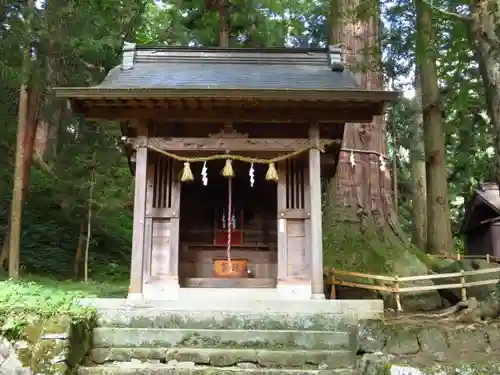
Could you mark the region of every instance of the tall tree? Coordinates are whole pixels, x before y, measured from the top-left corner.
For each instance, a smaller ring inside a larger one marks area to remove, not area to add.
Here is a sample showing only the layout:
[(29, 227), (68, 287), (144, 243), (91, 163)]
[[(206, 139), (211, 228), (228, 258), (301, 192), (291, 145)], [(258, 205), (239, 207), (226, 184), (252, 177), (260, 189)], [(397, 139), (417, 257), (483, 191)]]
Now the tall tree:
[(415, 77), (415, 96), (413, 100), (413, 112), (410, 135), (412, 141), (410, 145), (410, 156), (412, 184), (412, 243), (418, 248), (425, 251), (427, 244), (427, 189), (426, 176), (425, 153), (425, 147), (423, 137), (423, 121), (421, 100), (420, 75), (417, 70)]
[(21, 222), (22, 218), (23, 204), (28, 186), (29, 171), (31, 167), (31, 162), (36, 126), (35, 116), (36, 112), (37, 102), (36, 94), (33, 88), (32, 75), (32, 43), (33, 15), (35, 11), (35, 4), (33, 0), (30, 0), (25, 4), (23, 13), (26, 20), (26, 39), (22, 46), (23, 52), (22, 70), (20, 91), (16, 149), (15, 155), (14, 178), (11, 207), (11, 213), (7, 237), (9, 246), (9, 277), (14, 278), (19, 277), (20, 261)]
[(436, 63), (437, 59), (435, 33), (431, 8), (422, 0), (415, 0), (417, 33), (416, 56), (417, 68), (420, 74), (421, 96), (426, 164), (427, 186), (427, 249), (430, 254), (453, 255), (454, 247), (451, 228), (446, 169), (445, 168), (445, 137), (444, 133)]
[[(389, 170), (386, 123), (384, 118), (379, 117), (369, 124), (346, 124), (341, 154), (334, 180), (329, 182), (328, 200), (325, 212), (325, 263), (337, 262), (338, 249), (348, 249), (352, 254), (352, 260), (343, 252), (344, 268), (355, 266), (383, 270), (390, 266), (387, 261), (391, 253), (401, 253), (406, 245), (406, 239), (400, 230), (397, 218), (393, 209), (391, 178)], [(354, 73), (361, 87), (375, 90), (383, 88), (383, 77), (379, 36), (380, 32), (380, 15), (378, 1), (363, 2), (343, 0), (333, 0), (331, 4), (332, 17), (329, 40), (331, 44), (342, 44), (346, 63)]]
[(496, 182), (500, 187), (500, 62), (500, 32), (499, 28), (500, 22), (500, 0), (479, 0), (472, 2), (471, 17), (469, 26), (472, 43), (476, 50), (476, 57), (478, 61), (486, 95), (488, 114), (494, 127), (495, 133), (496, 169)]
[(479, 70), (483, 83), (488, 115), (491, 123), (493, 126), (495, 135), (496, 171), (496, 180), (500, 186), (500, 64), (497, 63), (500, 59), (500, 33), (498, 27), (500, 23), (500, 0), (476, 0), (463, 3), (458, 3), (454, 2), (451, 7), (451, 11), (441, 9), (431, 2), (424, 2), (430, 10), (436, 13), (442, 19), (451, 19), (460, 21), (468, 31), (469, 40), (472, 47), (475, 52), (475, 58), (479, 66)]

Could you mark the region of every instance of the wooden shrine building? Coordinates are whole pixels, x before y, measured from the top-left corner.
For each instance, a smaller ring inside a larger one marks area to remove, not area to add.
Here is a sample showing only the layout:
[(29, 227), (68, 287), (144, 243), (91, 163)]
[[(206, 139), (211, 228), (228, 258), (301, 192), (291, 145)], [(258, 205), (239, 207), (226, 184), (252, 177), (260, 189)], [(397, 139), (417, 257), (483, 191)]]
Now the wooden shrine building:
[(334, 176), (346, 122), (372, 122), (374, 116), (383, 114), (385, 105), (398, 96), (395, 92), (361, 90), (353, 75), (344, 66), (340, 48), (318, 49), (232, 49), (165, 47), (154, 48), (125, 43), (122, 65), (111, 70), (102, 83), (96, 86), (56, 88), (57, 95), (70, 101), (73, 110), (91, 119), (120, 120), (127, 151), (135, 176), (132, 254), (129, 298), (177, 299), (184, 288), (206, 288), (202, 292), (215, 292), (213, 288), (249, 288), (258, 295), (266, 291), (275, 293), (276, 298), (291, 299), (323, 298), (322, 197), (320, 177)]
[(460, 233), (464, 235), (465, 239), (466, 255), (484, 255), (488, 254), (496, 257), (500, 257), (500, 195), (497, 183), (482, 183), (476, 189), (467, 202), (464, 217), (460, 229)]

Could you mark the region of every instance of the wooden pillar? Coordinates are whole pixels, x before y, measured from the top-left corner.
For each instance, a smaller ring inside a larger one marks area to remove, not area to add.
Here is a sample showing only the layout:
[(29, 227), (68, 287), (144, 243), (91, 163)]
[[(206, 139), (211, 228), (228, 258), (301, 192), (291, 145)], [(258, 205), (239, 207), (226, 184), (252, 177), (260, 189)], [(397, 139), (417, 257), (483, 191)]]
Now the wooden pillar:
[(319, 147), (317, 148), (311, 148), (309, 152), (309, 174), (310, 208), (310, 250), (312, 293), (312, 299), (324, 299), (323, 284), (323, 258), (322, 235), (322, 214), (321, 191), (321, 169), (319, 143), (320, 136), (318, 124), (316, 123), (310, 125), (309, 135), (311, 143)]
[(286, 169), (283, 163), (278, 165), (278, 171), (279, 180), (277, 186), (277, 208), (278, 212), (277, 235), (277, 282), (285, 281), (287, 277), (288, 260), (287, 253), (287, 220), (284, 214), (286, 210)]
[(131, 264), (129, 298), (142, 298), (143, 281), (144, 259), (145, 224), (146, 204), (147, 178), (147, 159), (148, 151), (146, 146), (147, 142), (147, 128), (143, 123), (138, 128), (138, 134), (142, 141), (142, 145), (136, 149), (135, 178), (134, 207)]
[[(170, 220), (170, 269), (169, 273), (172, 282), (178, 285), (179, 251), (180, 217), (180, 201), (181, 187), (182, 185), (179, 178), (172, 179), (172, 198), (171, 207), (173, 211), (172, 217)], [(180, 167), (180, 163), (175, 163), (173, 166), (173, 172), (172, 176), (180, 176), (181, 172)]]
[[(153, 206), (154, 182), (154, 165), (152, 162), (151, 152), (148, 151), (147, 181), (146, 202), (145, 228), (144, 247), (144, 257), (143, 261), (144, 265), (143, 272), (143, 285), (151, 281), (151, 277), (152, 235), (153, 221), (151, 217), (148, 213), (152, 210)], [(144, 295), (144, 289), (143, 292)]]

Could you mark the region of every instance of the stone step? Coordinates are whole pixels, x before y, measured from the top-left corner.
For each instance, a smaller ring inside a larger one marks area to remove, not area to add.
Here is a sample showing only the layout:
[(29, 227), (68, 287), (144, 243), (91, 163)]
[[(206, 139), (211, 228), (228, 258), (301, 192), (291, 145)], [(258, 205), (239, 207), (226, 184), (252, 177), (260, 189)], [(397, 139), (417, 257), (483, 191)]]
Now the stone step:
[[(235, 301), (234, 296), (242, 294), (241, 289), (223, 289), (224, 293), (229, 293), (227, 298), (215, 298), (202, 288), (185, 291), (192, 293), (204, 293), (197, 297), (185, 297), (179, 296), (178, 300), (171, 301), (165, 300), (133, 300), (108, 298), (94, 299), (84, 299), (80, 301), (82, 305), (95, 308), (100, 312), (105, 310), (149, 309), (183, 312), (229, 312), (266, 313), (271, 311), (275, 313), (298, 314), (340, 314), (353, 319), (375, 319), (383, 317), (383, 300), (314, 300), (300, 301), (275, 299), (271, 300), (259, 300), (258, 295), (252, 299), (243, 299)], [(202, 295), (208, 296), (212, 299), (201, 299)]]
[(252, 363), (263, 367), (280, 368), (298, 368), (310, 365), (318, 366), (325, 365), (329, 368), (344, 368), (354, 365), (356, 360), (355, 353), (347, 350), (271, 350), (237, 349), (173, 348), (100, 348), (91, 350), (89, 354), (90, 359), (93, 363), (100, 364), (108, 362), (129, 362), (135, 359), (143, 362), (152, 361), (159, 361), (167, 363), (171, 361), (184, 362), (192, 362), (197, 365), (207, 365), (224, 367), (237, 365), (241, 363)]
[(165, 347), (169, 348), (178, 347), (207, 348), (258, 349), (279, 349), (288, 348), (309, 350), (316, 349), (341, 350), (345, 349), (355, 351), (357, 345), (354, 333), (341, 332), (305, 331), (283, 330), (219, 330), (215, 329), (205, 330), (190, 329), (124, 328), (109, 328), (103, 327), (94, 329), (93, 344), (94, 348), (126, 347), (130, 348), (151, 347)]
[(341, 314), (334, 314), (318, 313), (314, 314), (300, 313), (268, 312), (236, 312), (214, 311), (171, 311), (160, 309), (136, 308), (138, 309), (124, 309), (118, 310), (106, 309), (99, 312), (98, 326), (104, 327), (131, 328), (179, 328), (202, 329), (212, 329), (273, 330), (277, 329), (284, 330), (305, 330), (334, 331), (345, 330), (349, 324), (356, 325), (356, 321)]
[(314, 369), (281, 369), (259, 368), (252, 364), (245, 364), (245, 366), (235, 367), (224, 367), (196, 366), (191, 363), (187, 364), (180, 363), (172, 365), (166, 364), (132, 364), (128, 362), (106, 365), (92, 367), (82, 367), (78, 369), (78, 375), (354, 375), (355, 371), (351, 369), (326, 369), (322, 370)]

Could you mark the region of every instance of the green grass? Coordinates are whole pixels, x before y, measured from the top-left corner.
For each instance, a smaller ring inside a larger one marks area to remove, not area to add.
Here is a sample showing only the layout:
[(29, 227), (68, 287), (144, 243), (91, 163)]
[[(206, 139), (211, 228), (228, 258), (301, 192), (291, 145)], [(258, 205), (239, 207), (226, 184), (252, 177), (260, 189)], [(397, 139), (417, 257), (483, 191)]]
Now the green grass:
[(80, 298), (99, 297), (122, 297), (126, 296), (128, 283), (88, 281), (88, 283), (69, 281), (61, 281), (49, 278), (30, 276), (17, 280), (6, 280), (0, 281), (0, 315), (10, 315), (17, 314), (21, 315), (32, 314), (47, 316), (51, 316), (57, 314), (67, 314), (77, 317), (80, 315), (88, 315), (88, 312), (80, 306), (78, 302)]

